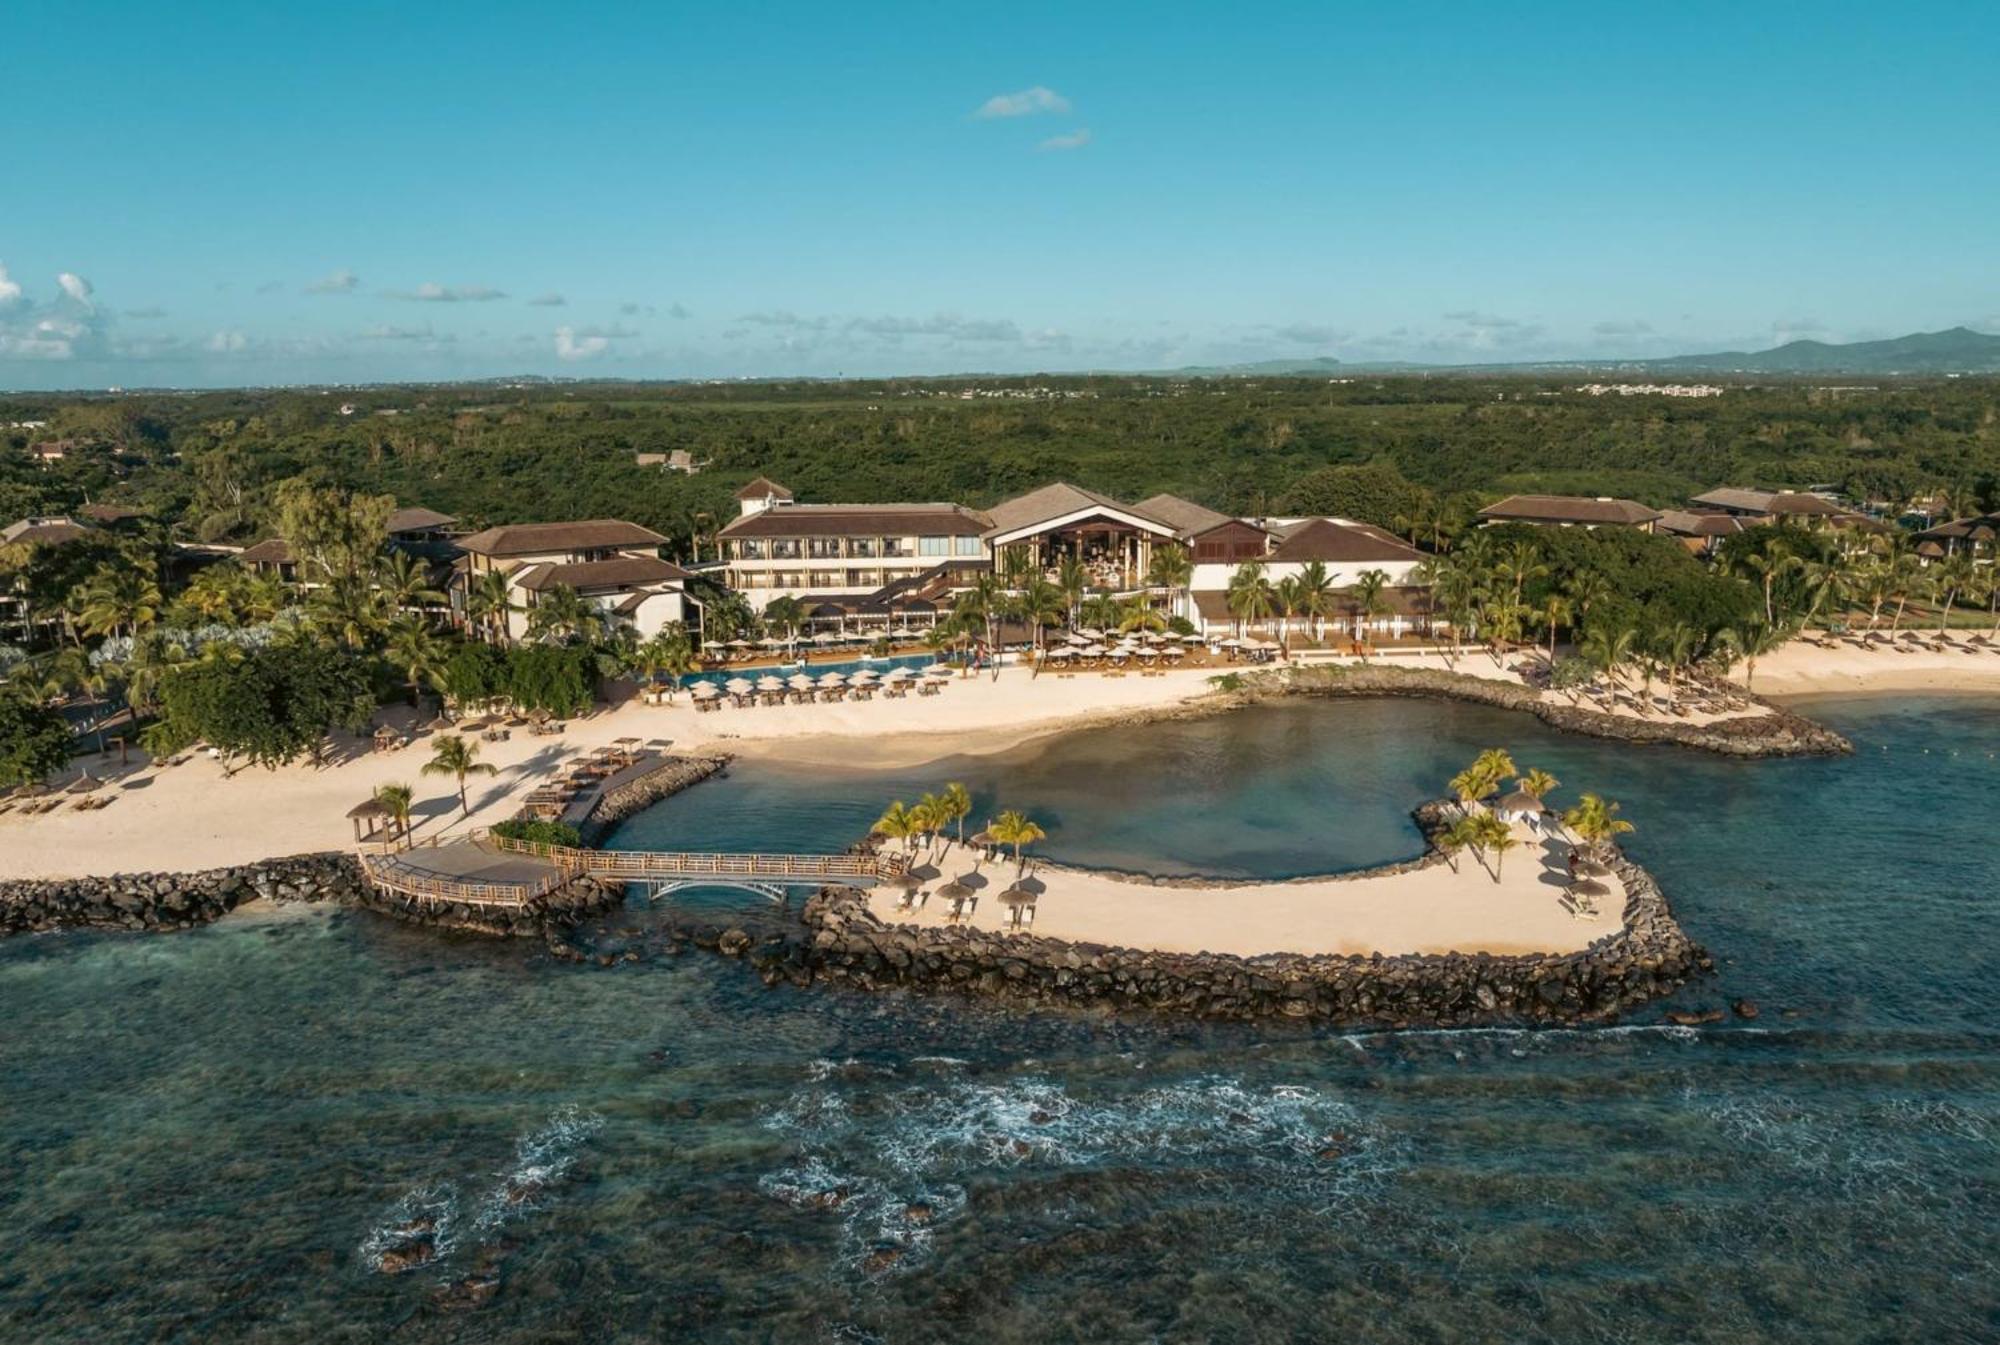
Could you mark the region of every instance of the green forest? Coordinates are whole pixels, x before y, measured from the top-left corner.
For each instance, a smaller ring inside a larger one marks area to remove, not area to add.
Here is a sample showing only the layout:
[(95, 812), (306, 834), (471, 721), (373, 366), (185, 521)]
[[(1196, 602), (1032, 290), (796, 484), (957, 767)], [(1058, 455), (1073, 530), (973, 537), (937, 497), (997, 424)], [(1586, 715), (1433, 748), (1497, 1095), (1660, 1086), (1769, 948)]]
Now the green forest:
[[(734, 513), (733, 489), (760, 472), (790, 485), (802, 501), (951, 500), (979, 507), (1060, 478), (1131, 500), (1168, 490), (1228, 512), (1335, 511), (1393, 527), (1450, 504), (1457, 512), (1512, 491), (1620, 495), (1665, 507), (1718, 484), (1790, 488), (1824, 484), (1893, 510), (1940, 492), (1961, 512), (2000, 503), (2000, 380), (1930, 379), (1835, 387), (1800, 381), (1728, 384), (1720, 397), (1592, 396), (1565, 380), (1468, 376), (1185, 380), (1119, 377), (1094, 378), (632, 385), (543, 383), (226, 392), (0, 396), (0, 485), (0, 520), (71, 511), (86, 500), (138, 506), (184, 539), (243, 543), (272, 533), (278, 484), (293, 477), (453, 513), (467, 525), (597, 516), (625, 517), (665, 533), (681, 555)], [(684, 449), (701, 468), (692, 477), (634, 460)], [(29, 455), (30, 444), (65, 440), (63, 460), (45, 465)]]

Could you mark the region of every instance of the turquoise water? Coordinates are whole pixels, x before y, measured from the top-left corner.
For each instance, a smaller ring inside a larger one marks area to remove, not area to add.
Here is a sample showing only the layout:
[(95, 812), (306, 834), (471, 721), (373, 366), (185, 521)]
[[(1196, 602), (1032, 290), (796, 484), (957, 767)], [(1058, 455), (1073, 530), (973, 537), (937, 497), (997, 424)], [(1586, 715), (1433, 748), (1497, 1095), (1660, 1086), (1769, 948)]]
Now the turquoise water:
[[(1369, 1034), (1002, 1014), (965, 1002), (762, 989), (741, 964), (695, 954), (606, 970), (559, 965), (531, 947), (439, 938), (352, 913), (240, 916), (187, 936), (49, 936), (0, 946), (0, 1340), (887, 1340), (1962, 1341), (2000, 1336), (2000, 943), (1993, 935), (2000, 703), (1968, 699), (1814, 706), (1861, 746), (1853, 759), (1755, 764), (1556, 738), (1525, 717), (1410, 701), (1284, 706), (1219, 720), (1077, 736), (1037, 756), (840, 779), (743, 766), (627, 825), (627, 844), (657, 833), (718, 845), (849, 840), (889, 795), (961, 777), (981, 796), (1043, 816), (1061, 858), (1188, 871), (1286, 873), (1373, 863), (1415, 847), (1404, 813), (1477, 748), (1500, 743), (1578, 787), (1604, 787), (1642, 827), (1631, 841), (1723, 968), (1681, 1002), (1759, 1001), (1760, 1018), (1692, 1030), (1639, 1022), (1611, 1031)], [(366, 1269), (384, 1230), (424, 1212), (439, 1223), (441, 1261), (398, 1277)], [(481, 1311), (453, 1315), (433, 1301), (440, 1286), (480, 1269), (498, 1273), (499, 1294)]]

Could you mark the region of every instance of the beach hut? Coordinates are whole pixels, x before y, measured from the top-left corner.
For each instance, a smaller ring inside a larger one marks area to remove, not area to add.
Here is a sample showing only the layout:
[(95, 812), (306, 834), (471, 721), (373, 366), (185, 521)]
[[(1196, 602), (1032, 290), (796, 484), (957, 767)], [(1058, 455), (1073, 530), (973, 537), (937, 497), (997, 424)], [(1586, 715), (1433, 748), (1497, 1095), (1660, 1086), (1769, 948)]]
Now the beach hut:
[(394, 838), (394, 824), (392, 811), (378, 799), (370, 797), (349, 810), (346, 816), (352, 821), (356, 843), (380, 839), (385, 844)]
[(1493, 806), (1493, 810), (1502, 820), (1509, 821), (1535, 822), (1545, 811), (1540, 800), (1523, 790), (1518, 789), (1499, 799)]

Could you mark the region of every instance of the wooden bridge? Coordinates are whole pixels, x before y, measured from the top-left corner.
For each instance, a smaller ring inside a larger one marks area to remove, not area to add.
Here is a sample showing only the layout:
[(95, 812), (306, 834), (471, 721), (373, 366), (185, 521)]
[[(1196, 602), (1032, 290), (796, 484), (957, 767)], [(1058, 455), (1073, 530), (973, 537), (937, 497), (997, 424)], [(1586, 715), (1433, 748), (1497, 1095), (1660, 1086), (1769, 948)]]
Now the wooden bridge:
[(737, 886), (782, 900), (789, 888), (831, 885), (869, 887), (902, 873), (904, 860), (889, 855), (615, 851), (542, 845), (486, 835), (475, 836), (387, 853), (363, 853), (360, 861), (371, 886), (416, 901), (517, 907), (582, 876), (644, 885), (653, 898), (682, 887)]

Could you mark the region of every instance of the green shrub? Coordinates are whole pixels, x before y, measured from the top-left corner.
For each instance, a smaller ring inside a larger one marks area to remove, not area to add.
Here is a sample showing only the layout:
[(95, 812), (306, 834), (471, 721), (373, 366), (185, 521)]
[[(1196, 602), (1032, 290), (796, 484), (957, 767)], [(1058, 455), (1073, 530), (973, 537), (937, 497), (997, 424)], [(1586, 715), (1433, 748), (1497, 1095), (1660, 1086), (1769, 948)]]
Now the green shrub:
[(511, 819), (495, 824), (490, 830), (494, 836), (525, 843), (578, 849), (582, 843), (582, 837), (577, 828), (566, 823), (532, 819)]

